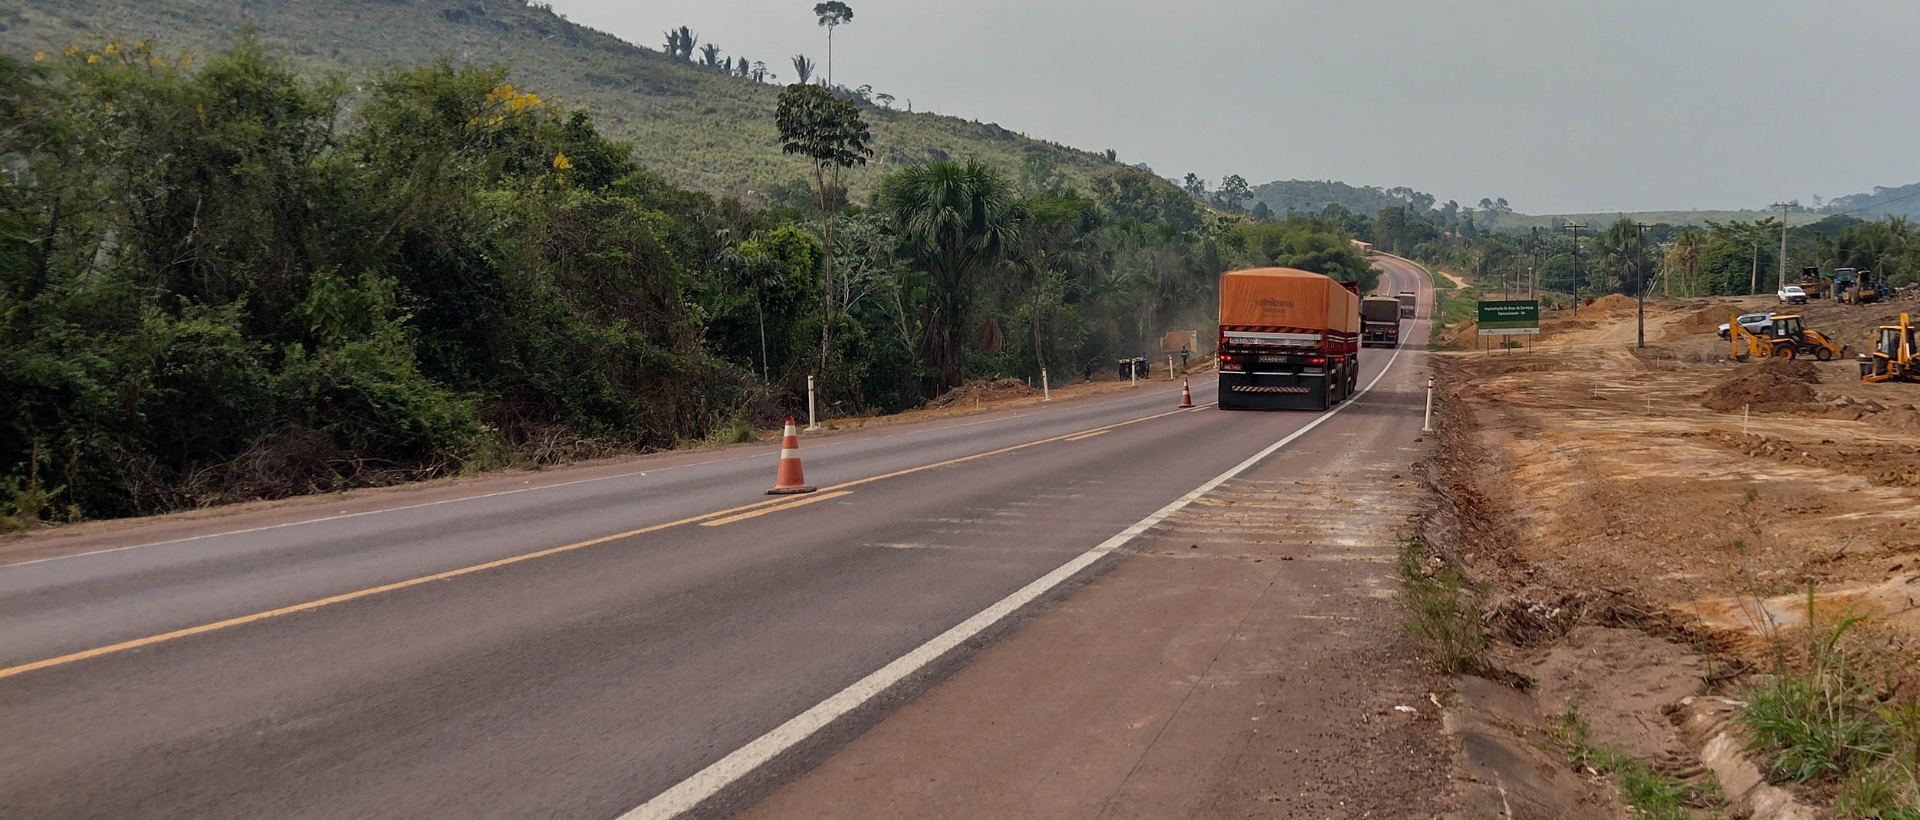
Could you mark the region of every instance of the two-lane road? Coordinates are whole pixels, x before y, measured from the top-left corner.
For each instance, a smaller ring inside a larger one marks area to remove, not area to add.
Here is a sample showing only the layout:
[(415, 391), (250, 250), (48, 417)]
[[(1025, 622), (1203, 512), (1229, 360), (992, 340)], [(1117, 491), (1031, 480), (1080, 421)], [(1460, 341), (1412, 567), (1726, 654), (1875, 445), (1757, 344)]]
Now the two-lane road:
[[(731, 455), (508, 492), (293, 522), (229, 518), (220, 533), (0, 567), (0, 719), (9, 742), (0, 750), (0, 818), (618, 817), (640, 806), (655, 814), (717, 794), (701, 811), (724, 814), (796, 772), (1014, 624), (1005, 610), (1060, 594), (1118, 557), (1089, 559), (1090, 551), (1318, 420), (1319, 414), (1217, 412), (1210, 379), (1193, 385), (1199, 410), (1176, 410), (1177, 392), (1158, 386), (1093, 404), (802, 445), (814, 496), (766, 499), (775, 454)], [(1416, 270), (1385, 259), (1386, 290), (1427, 289)], [(1363, 386), (1394, 361), (1392, 351), (1366, 352)], [(944, 635), (966, 638), (939, 652), (927, 647)]]

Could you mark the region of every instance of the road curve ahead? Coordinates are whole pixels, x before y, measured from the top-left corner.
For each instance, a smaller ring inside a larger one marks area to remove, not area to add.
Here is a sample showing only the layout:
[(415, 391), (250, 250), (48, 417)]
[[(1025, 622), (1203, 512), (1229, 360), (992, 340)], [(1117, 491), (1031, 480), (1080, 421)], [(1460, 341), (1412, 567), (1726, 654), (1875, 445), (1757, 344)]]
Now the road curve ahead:
[[(0, 567), (0, 722), (0, 817), (65, 818), (600, 818), (729, 814), (808, 766), (1026, 617), (1119, 559), (1102, 551), (1204, 486), (1310, 428), (1320, 414), (1218, 412), (1210, 380), (1193, 384), (1198, 410), (1178, 410), (1178, 391), (1162, 383), (1099, 402), (802, 443), (813, 496), (768, 500), (775, 453), (720, 453), (576, 481), (329, 517), (231, 516), (212, 531), (145, 544), (120, 534), (97, 550)], [(1384, 260), (1390, 290), (1428, 289), (1415, 270)], [(1395, 361), (1392, 350), (1364, 353), (1363, 386)]]

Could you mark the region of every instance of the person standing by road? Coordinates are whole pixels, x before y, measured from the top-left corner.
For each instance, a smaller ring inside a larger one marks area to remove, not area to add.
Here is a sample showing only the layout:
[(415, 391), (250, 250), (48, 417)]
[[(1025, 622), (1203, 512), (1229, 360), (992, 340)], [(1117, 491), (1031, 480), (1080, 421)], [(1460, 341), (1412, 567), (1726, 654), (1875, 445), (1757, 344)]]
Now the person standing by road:
[(1190, 348), (1184, 343), (1180, 351), (1180, 360), (1181, 366), (1184, 370), (1188, 365), (1190, 354)]

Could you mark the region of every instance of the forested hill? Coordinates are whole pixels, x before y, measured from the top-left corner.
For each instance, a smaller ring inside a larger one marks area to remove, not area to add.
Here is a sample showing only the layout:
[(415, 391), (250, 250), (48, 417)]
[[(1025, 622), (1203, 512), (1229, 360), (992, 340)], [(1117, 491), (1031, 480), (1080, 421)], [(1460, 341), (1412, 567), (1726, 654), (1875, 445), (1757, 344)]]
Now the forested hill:
[(1822, 212), (1832, 214), (1847, 213), (1871, 220), (1895, 216), (1920, 217), (1920, 183), (1894, 187), (1876, 187), (1870, 192), (1835, 198), (1828, 203)]
[[(513, 82), (537, 89), (554, 104), (588, 109), (605, 135), (633, 143), (634, 159), (676, 183), (710, 191), (767, 192), (803, 179), (806, 166), (780, 152), (772, 114), (780, 86), (722, 72), (664, 54), (570, 22), (542, 6), (507, 0), (0, 0), (0, 50), (18, 57), (111, 39), (151, 40), (159, 53), (225, 51), (245, 25), (252, 24), (265, 44), (283, 49), (294, 64), (311, 73), (338, 73), (355, 86), (362, 86), (383, 68), (424, 64), (438, 57), (511, 66)], [(1067, 180), (1083, 187), (1090, 173), (1110, 165), (1103, 156), (1028, 139), (997, 125), (923, 113), (911, 114), (875, 106), (865, 112), (875, 137), (876, 162), (847, 179), (853, 195), (863, 195), (888, 168), (934, 160), (972, 156), (1007, 169), (1019, 168), (1027, 152), (1046, 152)], [(783, 83), (793, 81), (790, 53), (812, 50), (810, 43), (794, 43), (788, 54), (741, 55), (767, 63)], [(663, 30), (680, 21), (662, 19)]]
[(1417, 197), (1425, 197), (1420, 210), (1433, 204), (1434, 197), (1405, 189), (1384, 190), (1373, 186), (1359, 187), (1336, 181), (1286, 180), (1265, 183), (1252, 187), (1252, 200), (1265, 203), (1276, 215), (1291, 212), (1306, 214), (1317, 213), (1329, 204), (1336, 204), (1354, 213), (1371, 215), (1388, 206), (1404, 206)]

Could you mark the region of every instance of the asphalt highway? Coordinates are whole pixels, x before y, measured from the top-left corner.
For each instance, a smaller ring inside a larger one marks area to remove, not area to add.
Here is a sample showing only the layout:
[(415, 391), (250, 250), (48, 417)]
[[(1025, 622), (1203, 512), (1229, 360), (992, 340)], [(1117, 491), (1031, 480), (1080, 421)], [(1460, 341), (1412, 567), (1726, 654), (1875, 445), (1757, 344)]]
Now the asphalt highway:
[[(982, 614), (1175, 501), (1314, 423), (1320, 413), (1220, 413), (1209, 380), (1194, 383), (1195, 410), (1176, 409), (1178, 393), (1161, 384), (1090, 403), (801, 445), (812, 495), (769, 500), (776, 452), (729, 453), (511, 491), (295, 521), (239, 515), (196, 537), (118, 540), (49, 559), (0, 566), (0, 818), (425, 818), (670, 816), (676, 794), (703, 815), (726, 815), (804, 769), (1051, 599), (1072, 592), (1073, 580), (1057, 583), (982, 622)], [(905, 673), (805, 732), (789, 724), (890, 668)], [(1383, 258), (1383, 290), (1429, 290), (1417, 269)], [(960, 625), (988, 624), (935, 657), (900, 665)], [(1363, 387), (1395, 359), (1390, 350), (1363, 353)], [(747, 747), (767, 750), (752, 767), (714, 774)], [(1111, 565), (1116, 556), (1066, 573), (1077, 580)]]

